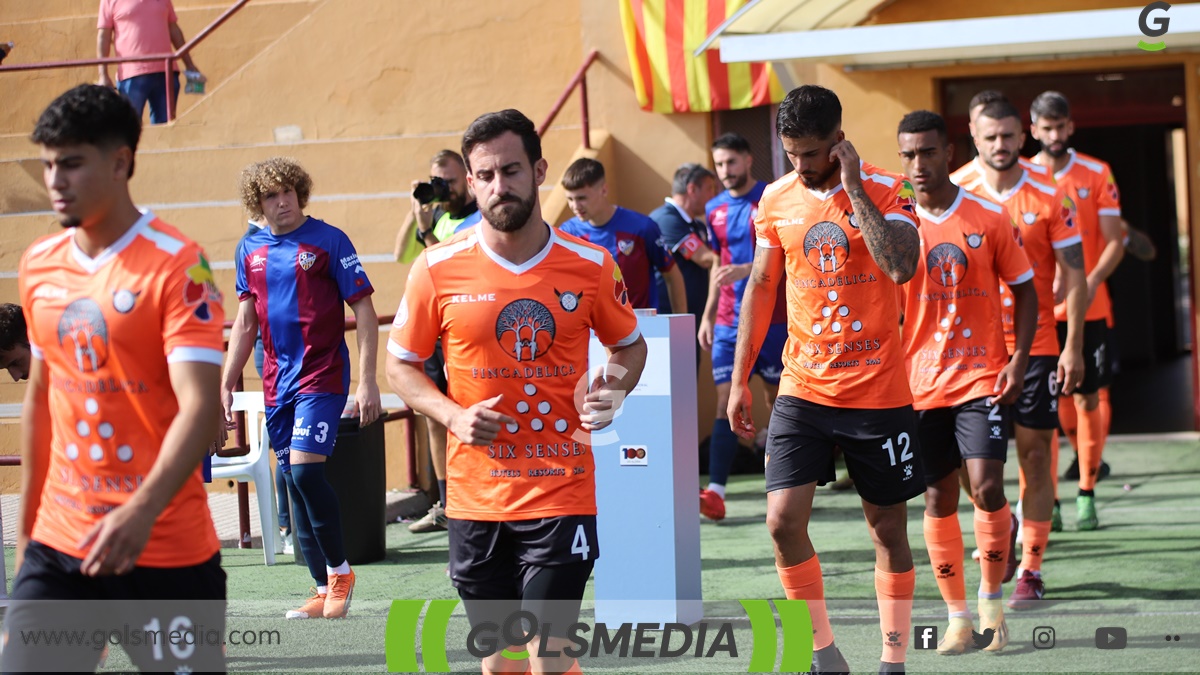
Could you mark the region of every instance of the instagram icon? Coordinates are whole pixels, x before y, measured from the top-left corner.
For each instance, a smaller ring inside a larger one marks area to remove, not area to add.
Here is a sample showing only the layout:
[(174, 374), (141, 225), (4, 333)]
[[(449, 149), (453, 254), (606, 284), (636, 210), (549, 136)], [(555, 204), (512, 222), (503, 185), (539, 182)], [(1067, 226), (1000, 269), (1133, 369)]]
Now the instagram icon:
[(1050, 649), (1054, 648), (1056, 639), (1055, 628), (1047, 626), (1040, 626), (1033, 629), (1032, 638), (1033, 647), (1036, 649)]

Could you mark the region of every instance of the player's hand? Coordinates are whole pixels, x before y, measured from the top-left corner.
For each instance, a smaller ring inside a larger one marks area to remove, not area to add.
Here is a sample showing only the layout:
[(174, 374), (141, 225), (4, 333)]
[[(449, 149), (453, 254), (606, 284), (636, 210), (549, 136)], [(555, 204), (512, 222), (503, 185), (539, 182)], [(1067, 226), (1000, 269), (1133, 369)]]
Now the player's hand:
[(232, 390), (228, 390), (223, 387), (221, 393), (222, 403), (222, 407), (224, 415), (224, 426), (227, 431), (235, 429), (237, 425), (233, 409), (233, 400), (234, 398)]
[(222, 413), (217, 425), (217, 436), (209, 448), (208, 453), (211, 457), (215, 455), (227, 444), (229, 430), (226, 423), (224, 414)]
[(715, 274), (715, 282), (719, 288), (736, 282), (749, 277), (752, 266), (751, 264), (731, 264), (719, 267)]
[(840, 161), (840, 175), (842, 187), (848, 192), (862, 186), (860, 163), (860, 157), (851, 143), (846, 139), (833, 145), (830, 151), (830, 159)]
[(82, 574), (92, 577), (127, 574), (133, 570), (140, 555), (147, 543), (157, 514), (133, 502), (129, 502), (115, 508), (95, 524), (88, 533), (76, 546), (80, 549), (89, 551), (81, 565)]
[(592, 432), (600, 430), (610, 425), (621, 406), (626, 395), (624, 390), (614, 386), (619, 381), (616, 377), (608, 378), (599, 375), (592, 382), (588, 392), (584, 397), (580, 413), (581, 428), (585, 431)]
[(1016, 402), (1023, 388), (1028, 360), (1013, 358), (998, 374), (994, 389), (997, 394), (989, 403), (998, 403), (1002, 405), (1011, 405)]
[(502, 401), (503, 395), (499, 395), (460, 410), (450, 421), (448, 427), (449, 431), (467, 445), (488, 445), (495, 439), (504, 424), (515, 424), (516, 420), (492, 409)]
[(699, 345), (704, 351), (711, 351), (714, 340), (714, 328), (713, 323), (706, 318), (702, 318), (700, 324), (697, 334)]
[(727, 409), (727, 414), (732, 431), (741, 439), (753, 440), (757, 437), (752, 417), (752, 395), (747, 385), (734, 383), (731, 389)]
[(354, 414), (360, 418), (360, 427), (366, 427), (381, 417), (382, 412), (380, 392), (374, 380), (364, 380), (359, 383), (356, 392), (354, 402)]
[(1060, 354), (1057, 370), (1057, 376), (1060, 393), (1064, 395), (1073, 394), (1078, 386), (1082, 383), (1084, 375), (1084, 360), (1081, 352), (1067, 349)]

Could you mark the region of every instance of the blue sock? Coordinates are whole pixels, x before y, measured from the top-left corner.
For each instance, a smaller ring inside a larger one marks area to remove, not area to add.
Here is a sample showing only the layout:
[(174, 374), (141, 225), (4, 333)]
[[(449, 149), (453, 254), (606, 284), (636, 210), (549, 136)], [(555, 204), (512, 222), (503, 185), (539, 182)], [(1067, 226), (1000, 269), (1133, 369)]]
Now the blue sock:
[(337, 567), (346, 561), (344, 550), (338, 498), (326, 477), (324, 462), (297, 465), (293, 464), (291, 468), (292, 479), (298, 492), (302, 497), (317, 549), (310, 558), (309, 549), (304, 549), (304, 554), (312, 571), (313, 565), (322, 566)]
[[(286, 488), (290, 491), (292, 512), (291, 522), (294, 538), (294, 544), (304, 556), (306, 564), (314, 581), (317, 586), (327, 586), (327, 571), (316, 540), (314, 536), (303, 497), (299, 492), (293, 480), (289, 478), (286, 482)], [(286, 476), (293, 476), (289, 471)]]
[(289, 492), (289, 484), (292, 483), (290, 474), (283, 471), (282, 465), (277, 464), (275, 474), (275, 484), (277, 495), (277, 504), (278, 520), (279, 526), (289, 532), (292, 531), (288, 498)]
[(443, 479), (437, 480), (441, 502), (443, 508), (445, 508), (447, 504), (447, 482)]
[(710, 483), (725, 485), (728, 479), (733, 461), (738, 448), (738, 439), (730, 426), (729, 419), (715, 419), (709, 446), (709, 467)]

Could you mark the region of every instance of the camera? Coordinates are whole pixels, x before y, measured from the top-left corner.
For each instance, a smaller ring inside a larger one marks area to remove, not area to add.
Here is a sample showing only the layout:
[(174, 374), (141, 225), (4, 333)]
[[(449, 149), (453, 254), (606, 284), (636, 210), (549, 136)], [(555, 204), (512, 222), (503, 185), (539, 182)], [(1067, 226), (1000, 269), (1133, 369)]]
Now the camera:
[(443, 179), (439, 177), (432, 177), (428, 183), (423, 182), (418, 184), (414, 189), (412, 195), (420, 204), (425, 204), (450, 201), (450, 189), (448, 183)]

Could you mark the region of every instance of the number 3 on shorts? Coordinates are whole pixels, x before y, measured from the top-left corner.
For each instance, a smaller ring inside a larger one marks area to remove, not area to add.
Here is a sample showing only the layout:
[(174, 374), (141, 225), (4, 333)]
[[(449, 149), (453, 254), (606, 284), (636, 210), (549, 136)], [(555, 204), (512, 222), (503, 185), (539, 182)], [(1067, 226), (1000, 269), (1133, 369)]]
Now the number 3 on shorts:
[(577, 554), (581, 555), (582, 560), (587, 561), (590, 550), (583, 524), (579, 524), (575, 533), (570, 551), (573, 554)]
[(901, 432), (893, 445), (893, 440), (889, 438), (881, 447), (888, 452), (891, 466), (895, 466), (898, 463), (895, 455), (895, 447), (899, 445), (901, 453), (899, 461), (904, 462), (912, 460), (913, 456), (910, 449), (910, 435), (906, 432)]

